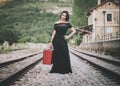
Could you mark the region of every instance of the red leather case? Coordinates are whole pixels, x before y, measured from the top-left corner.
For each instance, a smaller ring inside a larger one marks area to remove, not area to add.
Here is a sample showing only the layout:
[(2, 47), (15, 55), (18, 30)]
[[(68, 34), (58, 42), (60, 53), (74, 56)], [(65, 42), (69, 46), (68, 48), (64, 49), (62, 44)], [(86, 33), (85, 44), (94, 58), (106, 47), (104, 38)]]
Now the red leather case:
[(48, 50), (44, 50), (43, 53), (43, 64), (48, 64), (49, 65), (53, 63), (51, 63), (52, 61), (52, 50), (50, 49), (46, 49)]

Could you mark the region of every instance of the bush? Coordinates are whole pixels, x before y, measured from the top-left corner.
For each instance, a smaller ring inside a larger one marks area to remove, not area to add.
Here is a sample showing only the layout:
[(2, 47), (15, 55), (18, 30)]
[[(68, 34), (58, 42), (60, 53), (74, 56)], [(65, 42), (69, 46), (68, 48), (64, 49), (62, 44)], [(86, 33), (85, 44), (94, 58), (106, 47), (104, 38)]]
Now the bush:
[(75, 45), (79, 46), (82, 41), (82, 37), (81, 39), (80, 37), (76, 35), (73, 37), (74, 38), (70, 40), (69, 43)]

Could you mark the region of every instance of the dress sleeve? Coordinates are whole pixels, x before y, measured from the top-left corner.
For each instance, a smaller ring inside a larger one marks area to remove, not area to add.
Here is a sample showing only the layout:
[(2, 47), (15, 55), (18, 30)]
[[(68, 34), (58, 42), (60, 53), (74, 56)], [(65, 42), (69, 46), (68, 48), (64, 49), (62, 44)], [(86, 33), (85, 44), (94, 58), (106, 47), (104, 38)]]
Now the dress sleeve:
[(68, 28), (71, 28), (72, 26), (69, 22), (68, 24)]

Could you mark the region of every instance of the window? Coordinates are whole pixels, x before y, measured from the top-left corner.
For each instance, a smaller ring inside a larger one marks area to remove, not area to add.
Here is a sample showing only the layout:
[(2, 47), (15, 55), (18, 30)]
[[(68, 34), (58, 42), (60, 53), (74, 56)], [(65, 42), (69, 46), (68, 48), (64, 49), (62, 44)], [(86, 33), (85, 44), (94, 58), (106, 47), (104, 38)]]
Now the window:
[(108, 22), (112, 22), (112, 14), (107, 14), (107, 20)]

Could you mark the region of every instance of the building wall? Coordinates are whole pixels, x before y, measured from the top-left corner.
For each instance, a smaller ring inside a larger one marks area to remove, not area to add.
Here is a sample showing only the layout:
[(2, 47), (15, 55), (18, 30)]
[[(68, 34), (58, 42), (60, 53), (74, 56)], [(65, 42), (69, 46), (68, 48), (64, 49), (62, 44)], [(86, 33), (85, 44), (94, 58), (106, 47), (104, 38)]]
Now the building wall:
[(89, 52), (93, 52), (97, 53), (101, 55), (101, 54), (105, 55), (109, 55), (120, 59), (120, 39), (116, 40), (113, 40), (100, 42), (96, 42), (86, 43), (81, 44), (80, 47), (81, 49)]
[(93, 24), (92, 17), (93, 19), (93, 15), (91, 14), (88, 18), (88, 25), (89, 25)]
[[(88, 25), (89, 25), (93, 24), (92, 39), (89, 40), (93, 41), (102, 39), (106, 38), (104, 36), (111, 34), (110, 33), (115, 34), (117, 34), (115, 33), (119, 31), (119, 7), (113, 3), (112, 2), (108, 2), (103, 5), (93, 10), (93, 11), (89, 17), (88, 18)], [(108, 22), (107, 19), (107, 14), (112, 14), (112, 22)], [(103, 11), (106, 11), (105, 16), (104, 16)], [(104, 24), (104, 19), (105, 17), (105, 22)]]

